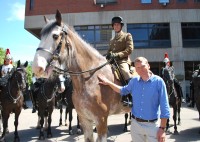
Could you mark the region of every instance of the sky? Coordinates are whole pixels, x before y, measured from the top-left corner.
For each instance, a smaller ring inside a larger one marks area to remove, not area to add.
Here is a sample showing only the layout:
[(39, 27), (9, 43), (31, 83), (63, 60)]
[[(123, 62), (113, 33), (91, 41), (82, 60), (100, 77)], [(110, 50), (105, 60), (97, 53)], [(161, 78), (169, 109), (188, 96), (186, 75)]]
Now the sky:
[(25, 4), (26, 0), (1, 0), (0, 3), (0, 10), (1, 8), (0, 17), (0, 47), (4, 49), (5, 49), (9, 48), (12, 57), (15, 62), (19, 60), (23, 63), (23, 62), (28, 61), (33, 61), (35, 51), (39, 44), (39, 39), (38, 39), (30, 33), (24, 29), (25, 9)]

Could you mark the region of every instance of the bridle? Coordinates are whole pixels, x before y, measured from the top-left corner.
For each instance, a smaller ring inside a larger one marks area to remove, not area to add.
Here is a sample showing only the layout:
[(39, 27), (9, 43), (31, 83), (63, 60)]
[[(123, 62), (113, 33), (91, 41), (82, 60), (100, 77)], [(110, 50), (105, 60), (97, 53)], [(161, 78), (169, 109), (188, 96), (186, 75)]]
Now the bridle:
[[(14, 78), (17, 82), (17, 85), (16, 85), (19, 90), (20, 95), (16, 98), (15, 98), (11, 95), (10, 88), (11, 88), (10, 85), (10, 79), (14, 73), (13, 71), (12, 74), (10, 78), (9, 77), (8, 86), (8, 93), (9, 97), (13, 102), (15, 105), (17, 102), (23, 94), (22, 91), (23, 88), (21, 88), (17, 79), (17, 77), (15, 73)], [(25, 80), (24, 76), (22, 76), (22, 82), (25, 82), (26, 85), (26, 78)], [(22, 70), (24, 69), (21, 68), (17, 68), (15, 72)]]
[[(65, 38), (66, 35), (67, 37), (67, 32), (68, 28), (64, 23), (61, 32), (62, 30), (62, 33), (61, 38), (58, 45), (57, 46), (55, 50), (56, 51), (51, 51), (51, 50), (40, 47), (39, 47), (35, 50), (38, 51), (40, 50), (48, 53), (51, 54), (52, 58), (48, 61), (47, 60), (47, 65), (46, 67), (50, 66), (54, 67), (54, 72), (61, 74), (74, 75), (78, 75), (89, 72), (95, 71), (101, 68), (110, 63), (109, 59), (106, 63), (105, 63), (95, 68), (89, 70), (78, 72), (68, 71), (70, 70), (66, 69), (65, 70), (60, 68), (60, 67), (55, 66), (53, 63), (53, 61), (60, 61), (60, 53), (64, 38)], [(69, 46), (69, 44), (66, 40), (66, 46)]]

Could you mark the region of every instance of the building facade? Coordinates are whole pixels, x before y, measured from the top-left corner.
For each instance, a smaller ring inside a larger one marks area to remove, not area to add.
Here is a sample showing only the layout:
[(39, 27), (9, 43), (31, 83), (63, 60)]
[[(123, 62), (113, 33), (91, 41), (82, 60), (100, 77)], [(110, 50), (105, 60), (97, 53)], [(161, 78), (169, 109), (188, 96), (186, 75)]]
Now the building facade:
[(40, 30), (45, 24), (43, 16), (45, 16), (50, 19), (54, 18), (57, 9), (62, 13), (63, 21), (74, 28), (80, 36), (88, 42), (101, 53), (105, 54), (108, 48), (108, 44), (110, 39), (114, 33), (112, 32), (111, 21), (112, 17), (117, 16), (123, 17), (124, 25), (123, 30), (132, 34), (134, 42), (134, 50), (131, 56), (132, 61), (138, 56), (144, 56), (150, 61), (151, 69), (154, 73), (159, 75), (163, 64), (164, 55), (167, 51), (170, 60), (175, 68), (176, 77), (180, 80), (183, 90), (185, 96), (189, 94), (189, 81), (191, 77), (191, 73), (196, 69), (196, 65), (200, 63), (200, 0), (59, 0), (55, 1), (45, 0), (26, 0), (25, 23), (25, 29), (35, 36), (40, 38)]

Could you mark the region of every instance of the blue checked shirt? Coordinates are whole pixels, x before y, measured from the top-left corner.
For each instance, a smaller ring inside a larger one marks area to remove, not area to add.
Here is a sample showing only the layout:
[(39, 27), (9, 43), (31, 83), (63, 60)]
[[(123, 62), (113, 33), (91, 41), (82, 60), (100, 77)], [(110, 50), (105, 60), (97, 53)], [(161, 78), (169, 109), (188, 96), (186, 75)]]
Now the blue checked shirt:
[(124, 86), (120, 91), (120, 93), (122, 96), (130, 93), (131, 94), (132, 94), (133, 107), (132, 108), (132, 113), (135, 117), (140, 118), (146, 120), (151, 120), (161, 118), (169, 118), (170, 116), (170, 110), (167, 93), (166, 86), (162, 78), (152, 73), (152, 75), (148, 81), (143, 81), (141, 77), (135, 77), (130, 80), (128, 84), (129, 85)]

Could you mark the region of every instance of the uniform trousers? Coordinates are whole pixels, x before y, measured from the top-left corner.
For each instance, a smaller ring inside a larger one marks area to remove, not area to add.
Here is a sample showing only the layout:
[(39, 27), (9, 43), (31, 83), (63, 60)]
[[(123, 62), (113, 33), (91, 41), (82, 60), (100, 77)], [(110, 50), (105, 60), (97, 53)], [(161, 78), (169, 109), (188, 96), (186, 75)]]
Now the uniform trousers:
[(119, 67), (120, 68), (125, 80), (128, 80), (132, 77), (130, 73), (129, 64), (125, 62), (123, 63), (118, 63)]
[(159, 128), (160, 120), (158, 120), (154, 122), (139, 122), (132, 118), (131, 123), (131, 132), (132, 142), (158, 142), (157, 135), (157, 133)]

